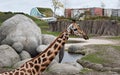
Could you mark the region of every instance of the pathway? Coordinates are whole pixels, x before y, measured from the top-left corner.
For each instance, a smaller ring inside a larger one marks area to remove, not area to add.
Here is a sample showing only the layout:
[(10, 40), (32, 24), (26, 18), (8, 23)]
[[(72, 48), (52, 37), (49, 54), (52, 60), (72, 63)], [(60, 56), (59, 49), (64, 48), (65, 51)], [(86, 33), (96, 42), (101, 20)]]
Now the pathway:
[(69, 43), (65, 44), (65, 49), (68, 49), (70, 47), (68, 46), (75, 45), (80, 45), (80, 46), (92, 44), (113, 44), (115, 43), (109, 40), (101, 39), (94, 39), (96, 38), (92, 39), (92, 38), (88, 40), (84, 40), (83, 38), (69, 38), (69, 41), (76, 41), (78, 43)]

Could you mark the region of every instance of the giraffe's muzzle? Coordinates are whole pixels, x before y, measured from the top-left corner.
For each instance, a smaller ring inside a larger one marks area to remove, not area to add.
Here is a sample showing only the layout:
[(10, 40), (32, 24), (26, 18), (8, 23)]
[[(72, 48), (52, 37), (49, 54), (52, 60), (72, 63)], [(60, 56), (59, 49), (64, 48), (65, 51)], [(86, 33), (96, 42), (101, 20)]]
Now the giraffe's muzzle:
[(87, 40), (90, 38), (86, 35), (83, 35), (83, 37), (86, 41)]

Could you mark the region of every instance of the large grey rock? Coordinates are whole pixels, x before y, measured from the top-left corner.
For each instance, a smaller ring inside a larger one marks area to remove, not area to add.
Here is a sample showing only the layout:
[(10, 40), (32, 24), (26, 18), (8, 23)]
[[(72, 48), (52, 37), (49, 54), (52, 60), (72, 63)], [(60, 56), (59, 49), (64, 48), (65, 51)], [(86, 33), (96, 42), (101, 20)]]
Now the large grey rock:
[(23, 47), (22, 43), (18, 42), (15, 43), (11, 46), (17, 51), (15, 52), (21, 53), (23, 49)]
[(26, 62), (32, 59), (30, 58), (20, 61), (13, 65), (13, 68), (18, 68), (24, 64)]
[(107, 71), (103, 72), (97, 71), (90, 71), (88, 72), (87, 72), (79, 74), (80, 75), (120, 75), (120, 74), (116, 73), (117, 72)]
[(90, 68), (95, 70), (98, 71), (106, 71), (107, 70), (108, 72), (108, 69), (105, 69), (105, 68), (102, 64), (94, 63), (88, 61), (80, 60), (80, 59), (76, 61), (84, 67)]
[(79, 74), (79, 73), (81, 69), (72, 65), (68, 64), (61, 64), (57, 63), (59, 64), (53, 64), (50, 68), (49, 66), (49, 70), (48, 68), (49, 72), (55, 74), (53, 73), (60, 75), (74, 75)]
[(79, 63), (75, 62), (65, 62), (65, 64), (68, 64), (80, 69), (84, 69), (83, 68)]
[(14, 49), (7, 45), (1, 45), (0, 48), (0, 67), (10, 67), (14, 64), (20, 61), (20, 57), (19, 56)]
[(68, 52), (71, 53), (77, 53), (78, 54), (79, 53), (84, 55), (86, 53), (83, 51), (84, 47), (82, 46), (76, 45), (72, 45), (68, 48)]
[(21, 60), (25, 60), (26, 59), (31, 58), (30, 54), (26, 51), (23, 51), (19, 54), (21, 58)]
[(43, 34), (42, 37), (42, 44), (43, 44), (47, 45), (52, 43), (55, 39), (55, 36), (46, 34)]
[[(0, 28), (0, 43), (3, 44), (7, 44), (12, 46), (16, 49), (18, 49), (17, 51), (21, 51), (20, 49), (22, 49), (22, 44), (24, 49), (24, 50), (28, 51), (32, 56), (36, 56), (37, 52), (36, 51), (37, 46), (38, 46), (42, 43), (41, 38), (41, 29), (29, 18), (23, 15), (19, 14), (18, 14), (14, 16), (2, 23), (1, 27)], [(17, 45), (16, 43), (17, 41)], [(19, 46), (20, 44), (20, 48)]]
[(40, 53), (45, 50), (48, 46), (49, 45), (41, 45), (37, 47), (36, 51), (39, 53)]

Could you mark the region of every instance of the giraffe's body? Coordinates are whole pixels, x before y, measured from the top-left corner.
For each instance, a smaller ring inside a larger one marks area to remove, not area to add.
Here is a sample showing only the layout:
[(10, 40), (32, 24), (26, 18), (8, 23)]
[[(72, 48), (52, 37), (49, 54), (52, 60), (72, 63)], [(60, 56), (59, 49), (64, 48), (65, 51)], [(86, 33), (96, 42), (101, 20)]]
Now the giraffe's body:
[(28, 61), (19, 68), (14, 70), (14, 71), (7, 72), (0, 74), (1, 75), (40, 75), (42, 71), (43, 72), (44, 71), (55, 57), (59, 51), (64, 45), (67, 40), (68, 40), (69, 36), (69, 34), (70, 34), (68, 30), (65, 30), (64, 32), (60, 34), (48, 48), (44, 51), (29, 61)]

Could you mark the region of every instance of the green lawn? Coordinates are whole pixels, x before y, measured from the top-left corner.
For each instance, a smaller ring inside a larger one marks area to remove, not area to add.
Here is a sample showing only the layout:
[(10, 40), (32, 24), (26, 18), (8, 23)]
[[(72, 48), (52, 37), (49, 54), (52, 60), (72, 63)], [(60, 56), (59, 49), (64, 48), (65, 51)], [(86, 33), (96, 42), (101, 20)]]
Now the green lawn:
[(107, 37), (107, 39), (119, 40), (120, 40), (120, 36), (115, 36), (111, 37)]
[(105, 62), (104, 59), (99, 56), (97, 55), (99, 54), (89, 54), (87, 55), (80, 60), (86, 60), (94, 63), (98, 63), (101, 64)]

